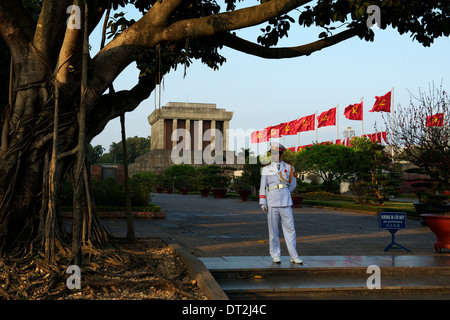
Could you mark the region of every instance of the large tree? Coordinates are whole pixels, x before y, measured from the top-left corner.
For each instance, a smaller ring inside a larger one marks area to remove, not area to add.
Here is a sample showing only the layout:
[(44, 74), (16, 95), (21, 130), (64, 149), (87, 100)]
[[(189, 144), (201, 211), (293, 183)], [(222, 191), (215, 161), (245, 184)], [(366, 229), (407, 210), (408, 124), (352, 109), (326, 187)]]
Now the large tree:
[[(180, 64), (188, 65), (192, 59), (199, 59), (215, 69), (225, 61), (218, 51), (224, 45), (246, 53), (268, 58), (286, 58), (307, 55), (355, 36), (372, 42), (374, 34), (366, 25), (368, 4), (378, 5), (381, 10), (381, 29), (391, 26), (401, 33), (410, 32), (414, 39), (426, 46), (430, 45), (436, 37), (449, 35), (449, 1), (400, 1), (326, 0), (318, 1), (296, 0), (269, 0), (253, 6), (237, 9), (235, 0), (225, 0), (226, 8), (222, 9), (215, 1), (205, 0), (43, 0), (39, 20), (35, 22), (20, 0), (0, 0), (0, 33), (11, 54), (12, 67), (9, 103), (3, 113), (0, 165), (0, 247), (2, 251), (24, 249), (26, 244), (43, 245), (47, 259), (51, 261), (55, 254), (55, 246), (68, 240), (59, 220), (58, 192), (62, 176), (70, 173), (74, 182), (74, 228), (72, 240), (72, 249), (74, 258), (82, 245), (105, 241), (105, 234), (96, 217), (89, 190), (89, 178), (86, 171), (86, 144), (100, 132), (110, 120), (133, 110), (151, 93), (162, 76)], [(116, 15), (110, 24), (111, 40), (92, 58), (86, 41), (97, 25), (107, 19), (111, 8), (117, 9), (128, 4), (136, 6), (143, 15), (137, 22), (123, 14)], [(296, 23), (294, 16), (301, 27), (319, 26), (323, 29), (317, 41), (290, 48), (274, 48), (279, 39), (287, 35), (291, 25)], [(136, 85), (132, 89), (115, 92), (112, 85), (117, 76), (132, 62), (136, 62), (141, 73)], [(266, 24), (256, 43), (238, 37), (231, 31), (262, 24)]]

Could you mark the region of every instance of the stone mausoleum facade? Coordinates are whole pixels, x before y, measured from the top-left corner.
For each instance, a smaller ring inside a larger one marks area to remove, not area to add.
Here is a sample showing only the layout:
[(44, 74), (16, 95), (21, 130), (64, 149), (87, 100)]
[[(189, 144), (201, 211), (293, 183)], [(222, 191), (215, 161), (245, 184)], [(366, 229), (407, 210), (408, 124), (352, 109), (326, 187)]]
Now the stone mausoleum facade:
[(217, 108), (215, 104), (169, 102), (166, 106), (156, 109), (149, 115), (148, 120), (151, 127), (151, 151), (137, 158), (135, 163), (129, 165), (129, 172), (130, 176), (138, 172), (149, 171), (160, 175), (173, 164), (185, 163), (197, 166), (208, 163), (225, 164), (225, 159), (233, 159), (230, 165), (227, 161), (227, 166), (238, 167), (234, 151), (229, 151), (228, 130), (233, 113), (221, 108)]

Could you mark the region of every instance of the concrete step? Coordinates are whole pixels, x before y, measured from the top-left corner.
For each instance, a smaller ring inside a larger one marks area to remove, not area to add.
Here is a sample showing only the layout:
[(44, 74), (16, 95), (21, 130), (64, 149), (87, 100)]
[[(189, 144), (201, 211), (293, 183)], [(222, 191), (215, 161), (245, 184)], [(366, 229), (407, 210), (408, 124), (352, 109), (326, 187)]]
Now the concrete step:
[(210, 271), (221, 287), (230, 299), (434, 299), (450, 299), (450, 267), (380, 267), (380, 289), (368, 289), (368, 282), (372, 287), (374, 283), (370, 278), (373, 272), (367, 273), (367, 267), (345, 268), (341, 267), (335, 268), (295, 268), (276, 269), (272, 268), (242, 269), (215, 269)]

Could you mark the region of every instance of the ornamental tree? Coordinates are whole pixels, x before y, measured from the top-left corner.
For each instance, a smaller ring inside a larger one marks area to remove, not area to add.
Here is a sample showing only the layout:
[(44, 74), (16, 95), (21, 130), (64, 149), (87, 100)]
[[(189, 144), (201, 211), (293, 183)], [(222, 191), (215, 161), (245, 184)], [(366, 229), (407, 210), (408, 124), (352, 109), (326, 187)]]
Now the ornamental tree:
[[(246, 53), (266, 58), (290, 58), (308, 55), (353, 37), (373, 42), (374, 34), (367, 26), (368, 2), (360, 0), (272, 0), (240, 9), (236, 8), (237, 0), (226, 0), (223, 8), (213, 0), (160, 0), (156, 1), (132, 0), (0, 0), (0, 34), (11, 55), (11, 68), (8, 104), (3, 110), (0, 164), (0, 250), (20, 253), (29, 248), (41, 248), (49, 261), (53, 261), (58, 249), (72, 243), (72, 256), (78, 257), (82, 246), (107, 242), (107, 236), (96, 215), (89, 186), (89, 176), (86, 169), (86, 146), (111, 120), (133, 110), (151, 94), (160, 78), (181, 64), (187, 66), (194, 60), (199, 60), (213, 68), (217, 68), (226, 60), (218, 51), (223, 45)], [(379, 6), (381, 13), (381, 28), (392, 27), (400, 33), (410, 33), (413, 39), (426, 46), (430, 46), (435, 38), (449, 35), (449, 1), (389, 1), (373, 0), (370, 4)], [(72, 175), (74, 195), (74, 227), (70, 238), (61, 224), (58, 195), (64, 175)], [(317, 41), (289, 48), (276, 48), (279, 39), (288, 35), (290, 28), (295, 25), (302, 27), (318, 26), (322, 28)], [(141, 72), (133, 89), (117, 91), (113, 88), (114, 80), (131, 62), (136, 62)], [(260, 27), (264, 26), (259, 37), (253, 42), (239, 38), (232, 30), (256, 26)], [(122, 13), (109, 19), (111, 9), (122, 9), (126, 5), (134, 5), (143, 15), (136, 21)], [(89, 39), (98, 24), (102, 25), (103, 42), (89, 44)], [(37, 22), (23, 4), (31, 1), (41, 6)], [(102, 48), (95, 56), (90, 56), (89, 45)], [(107, 25), (110, 36), (107, 40)]]
[(422, 178), (411, 185), (414, 187), (424, 188), (428, 189), (426, 203), (439, 203), (446, 198), (438, 195), (444, 191), (450, 191), (450, 133), (448, 119), (450, 119), (450, 102), (448, 94), (441, 88), (433, 88), (428, 93), (420, 92), (418, 97), (411, 96), (410, 104), (405, 107), (399, 106), (396, 108), (393, 126), (388, 132), (393, 138), (396, 156), (398, 160), (404, 160), (416, 166), (408, 171), (412, 173), (425, 174), (429, 178)]

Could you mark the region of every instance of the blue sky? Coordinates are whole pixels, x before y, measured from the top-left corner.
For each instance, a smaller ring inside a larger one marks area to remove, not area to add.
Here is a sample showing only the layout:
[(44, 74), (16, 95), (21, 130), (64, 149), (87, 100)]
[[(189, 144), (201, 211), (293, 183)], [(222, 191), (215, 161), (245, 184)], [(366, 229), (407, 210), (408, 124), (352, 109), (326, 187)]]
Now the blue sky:
[[(229, 129), (257, 130), (318, 112), (322, 112), (339, 105), (339, 139), (345, 127), (353, 127), (357, 135), (361, 135), (361, 121), (350, 121), (343, 116), (344, 108), (350, 104), (358, 103), (363, 96), (364, 104), (363, 133), (374, 133), (376, 127), (380, 131), (386, 127), (381, 113), (369, 113), (377, 96), (383, 95), (394, 88), (394, 105), (408, 106), (410, 99), (410, 92), (417, 95), (419, 88), (425, 92), (434, 83), (438, 87), (442, 81), (444, 89), (448, 88), (450, 40), (446, 38), (437, 39), (431, 47), (427, 48), (416, 42), (408, 34), (400, 35), (394, 29), (375, 30), (375, 42), (367, 42), (356, 37), (307, 56), (281, 60), (269, 60), (256, 57), (225, 48), (221, 51), (228, 61), (216, 72), (197, 61), (187, 69), (187, 75), (183, 79), (184, 67), (179, 65), (179, 69), (165, 76), (161, 92), (161, 107), (170, 102), (216, 103), (218, 107), (234, 112)], [(151, 129), (146, 118), (155, 108), (155, 92), (134, 111), (126, 114), (126, 137), (148, 137)], [(306, 29), (292, 24), (289, 37), (281, 40), (279, 46), (301, 45), (318, 39), (319, 29)], [(121, 140), (120, 124), (117, 118), (110, 122), (102, 133), (93, 139), (92, 145), (102, 145), (107, 152), (110, 144)], [(115, 90), (130, 89), (137, 81), (138, 71), (131, 65), (114, 82)], [(336, 126), (318, 128), (318, 141), (336, 140)], [(249, 29), (238, 31), (238, 35), (255, 42), (260, 27)], [(258, 154), (266, 149), (266, 144), (239, 144), (230, 148), (238, 151), (243, 146), (250, 147)], [(315, 139), (315, 131), (300, 133), (300, 145), (312, 143)], [(297, 147), (299, 137), (291, 136), (284, 140), (286, 147)], [(93, 39), (90, 44), (95, 48), (99, 44)]]

